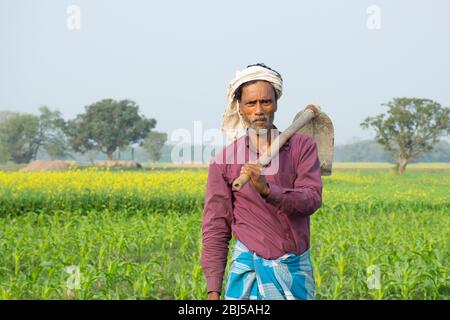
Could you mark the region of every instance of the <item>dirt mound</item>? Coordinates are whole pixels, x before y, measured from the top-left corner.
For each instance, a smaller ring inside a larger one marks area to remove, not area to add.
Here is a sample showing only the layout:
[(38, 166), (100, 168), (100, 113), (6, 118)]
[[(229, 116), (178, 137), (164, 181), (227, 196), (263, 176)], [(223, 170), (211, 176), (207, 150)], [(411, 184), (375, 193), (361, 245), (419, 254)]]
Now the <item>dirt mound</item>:
[(21, 172), (25, 172), (48, 171), (58, 171), (67, 170), (76, 167), (76, 163), (75, 161), (53, 160), (55, 161), (43, 160), (38, 160), (32, 162), (25, 167), (20, 170)]
[(142, 168), (141, 164), (138, 163), (134, 161), (126, 160), (96, 160), (98, 161), (94, 161), (94, 165), (100, 167), (105, 167), (112, 168), (110, 167), (129, 168)]

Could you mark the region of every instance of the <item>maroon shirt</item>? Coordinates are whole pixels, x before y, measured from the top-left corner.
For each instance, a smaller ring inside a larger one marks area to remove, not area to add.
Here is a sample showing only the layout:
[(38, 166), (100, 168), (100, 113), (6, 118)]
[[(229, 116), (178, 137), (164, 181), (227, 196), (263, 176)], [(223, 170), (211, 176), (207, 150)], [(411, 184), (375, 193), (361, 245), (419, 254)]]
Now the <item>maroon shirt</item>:
[[(203, 243), (201, 261), (207, 284), (207, 290), (221, 292), (223, 277), (227, 261), (229, 241), (232, 235), (246, 245), (249, 249), (265, 259), (275, 259), (287, 253), (302, 254), (310, 247), (310, 225), (309, 216), (322, 205), (322, 183), (316, 142), (306, 134), (297, 133), (292, 136), (279, 151), (278, 171), (265, 176), (271, 191), (269, 196), (265, 198), (255, 191), (250, 181), (239, 191), (232, 190), (232, 183), (240, 174), (240, 170), (244, 163), (258, 158), (259, 154), (249, 144), (248, 134), (243, 136), (225, 148), (211, 160), (209, 169), (202, 226)], [(277, 161), (273, 159), (271, 165)]]

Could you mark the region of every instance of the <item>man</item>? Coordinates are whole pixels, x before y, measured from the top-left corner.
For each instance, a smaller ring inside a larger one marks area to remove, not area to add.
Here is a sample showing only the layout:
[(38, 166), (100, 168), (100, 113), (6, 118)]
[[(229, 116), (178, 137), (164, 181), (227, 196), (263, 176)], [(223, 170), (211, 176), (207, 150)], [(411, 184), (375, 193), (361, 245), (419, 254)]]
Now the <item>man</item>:
[[(281, 148), (277, 157), (272, 160), (268, 167), (264, 168), (255, 161), (270, 145), (279, 132), (273, 123), (278, 101), (282, 93), (282, 78), (279, 73), (262, 64), (248, 66), (231, 81), (228, 88), (228, 105), (223, 119), (222, 130), (236, 139), (210, 161), (202, 227), (203, 242), (201, 262), (207, 280), (208, 300), (219, 300), (222, 290), (222, 282), (227, 261), (229, 241), (233, 234), (236, 240), (224, 299), (314, 299), (313, 269), (310, 258), (310, 223), (309, 218), (322, 204), (322, 184), (316, 144), (312, 138), (304, 134), (294, 134)], [(232, 182), (241, 174), (247, 174), (251, 180), (240, 191), (232, 190)], [(269, 175), (269, 166), (276, 167)], [(246, 133), (238, 138), (238, 131)]]

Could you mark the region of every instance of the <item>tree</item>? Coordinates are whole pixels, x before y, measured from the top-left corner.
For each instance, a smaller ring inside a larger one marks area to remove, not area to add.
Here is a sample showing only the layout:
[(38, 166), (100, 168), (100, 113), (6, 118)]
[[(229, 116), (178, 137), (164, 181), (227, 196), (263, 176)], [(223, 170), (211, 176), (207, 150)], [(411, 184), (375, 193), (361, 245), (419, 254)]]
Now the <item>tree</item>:
[(139, 110), (139, 106), (134, 102), (129, 100), (116, 101), (111, 99), (105, 99), (86, 107), (86, 112), (77, 116), (74, 120), (68, 122), (66, 132), (69, 137), (69, 142), (71, 146), (75, 151), (84, 153), (90, 150), (95, 150), (108, 154), (108, 159), (113, 160), (113, 152), (118, 148), (127, 146), (133, 143), (140, 143), (156, 124), (156, 120), (152, 119), (148, 119), (138, 114)]
[(438, 141), (440, 137), (450, 134), (450, 108), (443, 107), (438, 103), (428, 99), (406, 98), (395, 98), (383, 106), (389, 107), (387, 119), (383, 113), (375, 117), (368, 117), (360, 124), (365, 130), (372, 126), (376, 132), (375, 140), (382, 145), (386, 150), (392, 154), (397, 163), (397, 169), (399, 174), (403, 174), (409, 161), (410, 161), (420, 154), (431, 150)]
[[(59, 111), (51, 111), (46, 105), (39, 108), (40, 116), (25, 114), (21, 114), (9, 112), (2, 112), (0, 115), (1, 120), (0, 123), (1, 150), (4, 154), (2, 158), (10, 159), (17, 163), (26, 163), (36, 158), (38, 151), (42, 147), (47, 150), (53, 150), (56, 142), (62, 144), (64, 122)], [(64, 145), (58, 148), (64, 148)]]
[(69, 149), (66, 136), (64, 132), (66, 124), (59, 111), (51, 111), (47, 106), (43, 106), (38, 110), (40, 111), (39, 122), (39, 135), (38, 140), (40, 144), (39, 147), (43, 147), (51, 159), (58, 159), (71, 157), (68, 151)]
[[(6, 144), (5, 137), (0, 137), (0, 163), (6, 163), (10, 158), (8, 147)], [(0, 129), (2, 124), (2, 123), (6, 122), (6, 121), (15, 116), (19, 114), (18, 113), (9, 111), (0, 111)]]
[(4, 157), (17, 163), (26, 163), (35, 157), (40, 142), (37, 140), (39, 129), (39, 119), (36, 115), (20, 114), (3, 121), (0, 125), (0, 137), (2, 148), (4, 153)]
[(151, 132), (150, 132), (142, 143), (143, 148), (149, 153), (149, 158), (151, 162), (155, 162), (159, 160), (161, 156), (162, 149), (167, 140), (168, 136), (167, 133), (164, 133), (153, 131)]
[(52, 137), (52, 139), (45, 143), (43, 147), (46, 153), (52, 160), (59, 159), (65, 159), (69, 158), (74, 159), (73, 155), (70, 153), (69, 149), (70, 149), (65, 135), (61, 133), (54, 137)]
[[(5, 163), (9, 160), (10, 156), (7, 149), (6, 145), (4, 144), (2, 140), (1, 140), (0, 141), (0, 163)], [(1, 139), (1, 137), (0, 138)]]

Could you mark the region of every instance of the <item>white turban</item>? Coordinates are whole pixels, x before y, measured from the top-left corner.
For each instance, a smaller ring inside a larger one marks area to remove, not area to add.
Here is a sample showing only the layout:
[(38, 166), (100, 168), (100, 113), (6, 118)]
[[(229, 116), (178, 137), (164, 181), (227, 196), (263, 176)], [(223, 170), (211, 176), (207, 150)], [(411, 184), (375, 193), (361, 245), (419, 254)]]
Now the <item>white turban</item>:
[(233, 142), (239, 136), (243, 134), (247, 126), (239, 111), (239, 104), (235, 96), (236, 90), (244, 83), (255, 80), (264, 80), (271, 83), (276, 91), (278, 99), (282, 94), (282, 79), (276, 72), (261, 66), (251, 66), (241, 71), (236, 71), (235, 78), (229, 82), (227, 92), (227, 100), (228, 102), (227, 107), (223, 116), (222, 125), (222, 130), (226, 133), (227, 139), (227, 143)]

